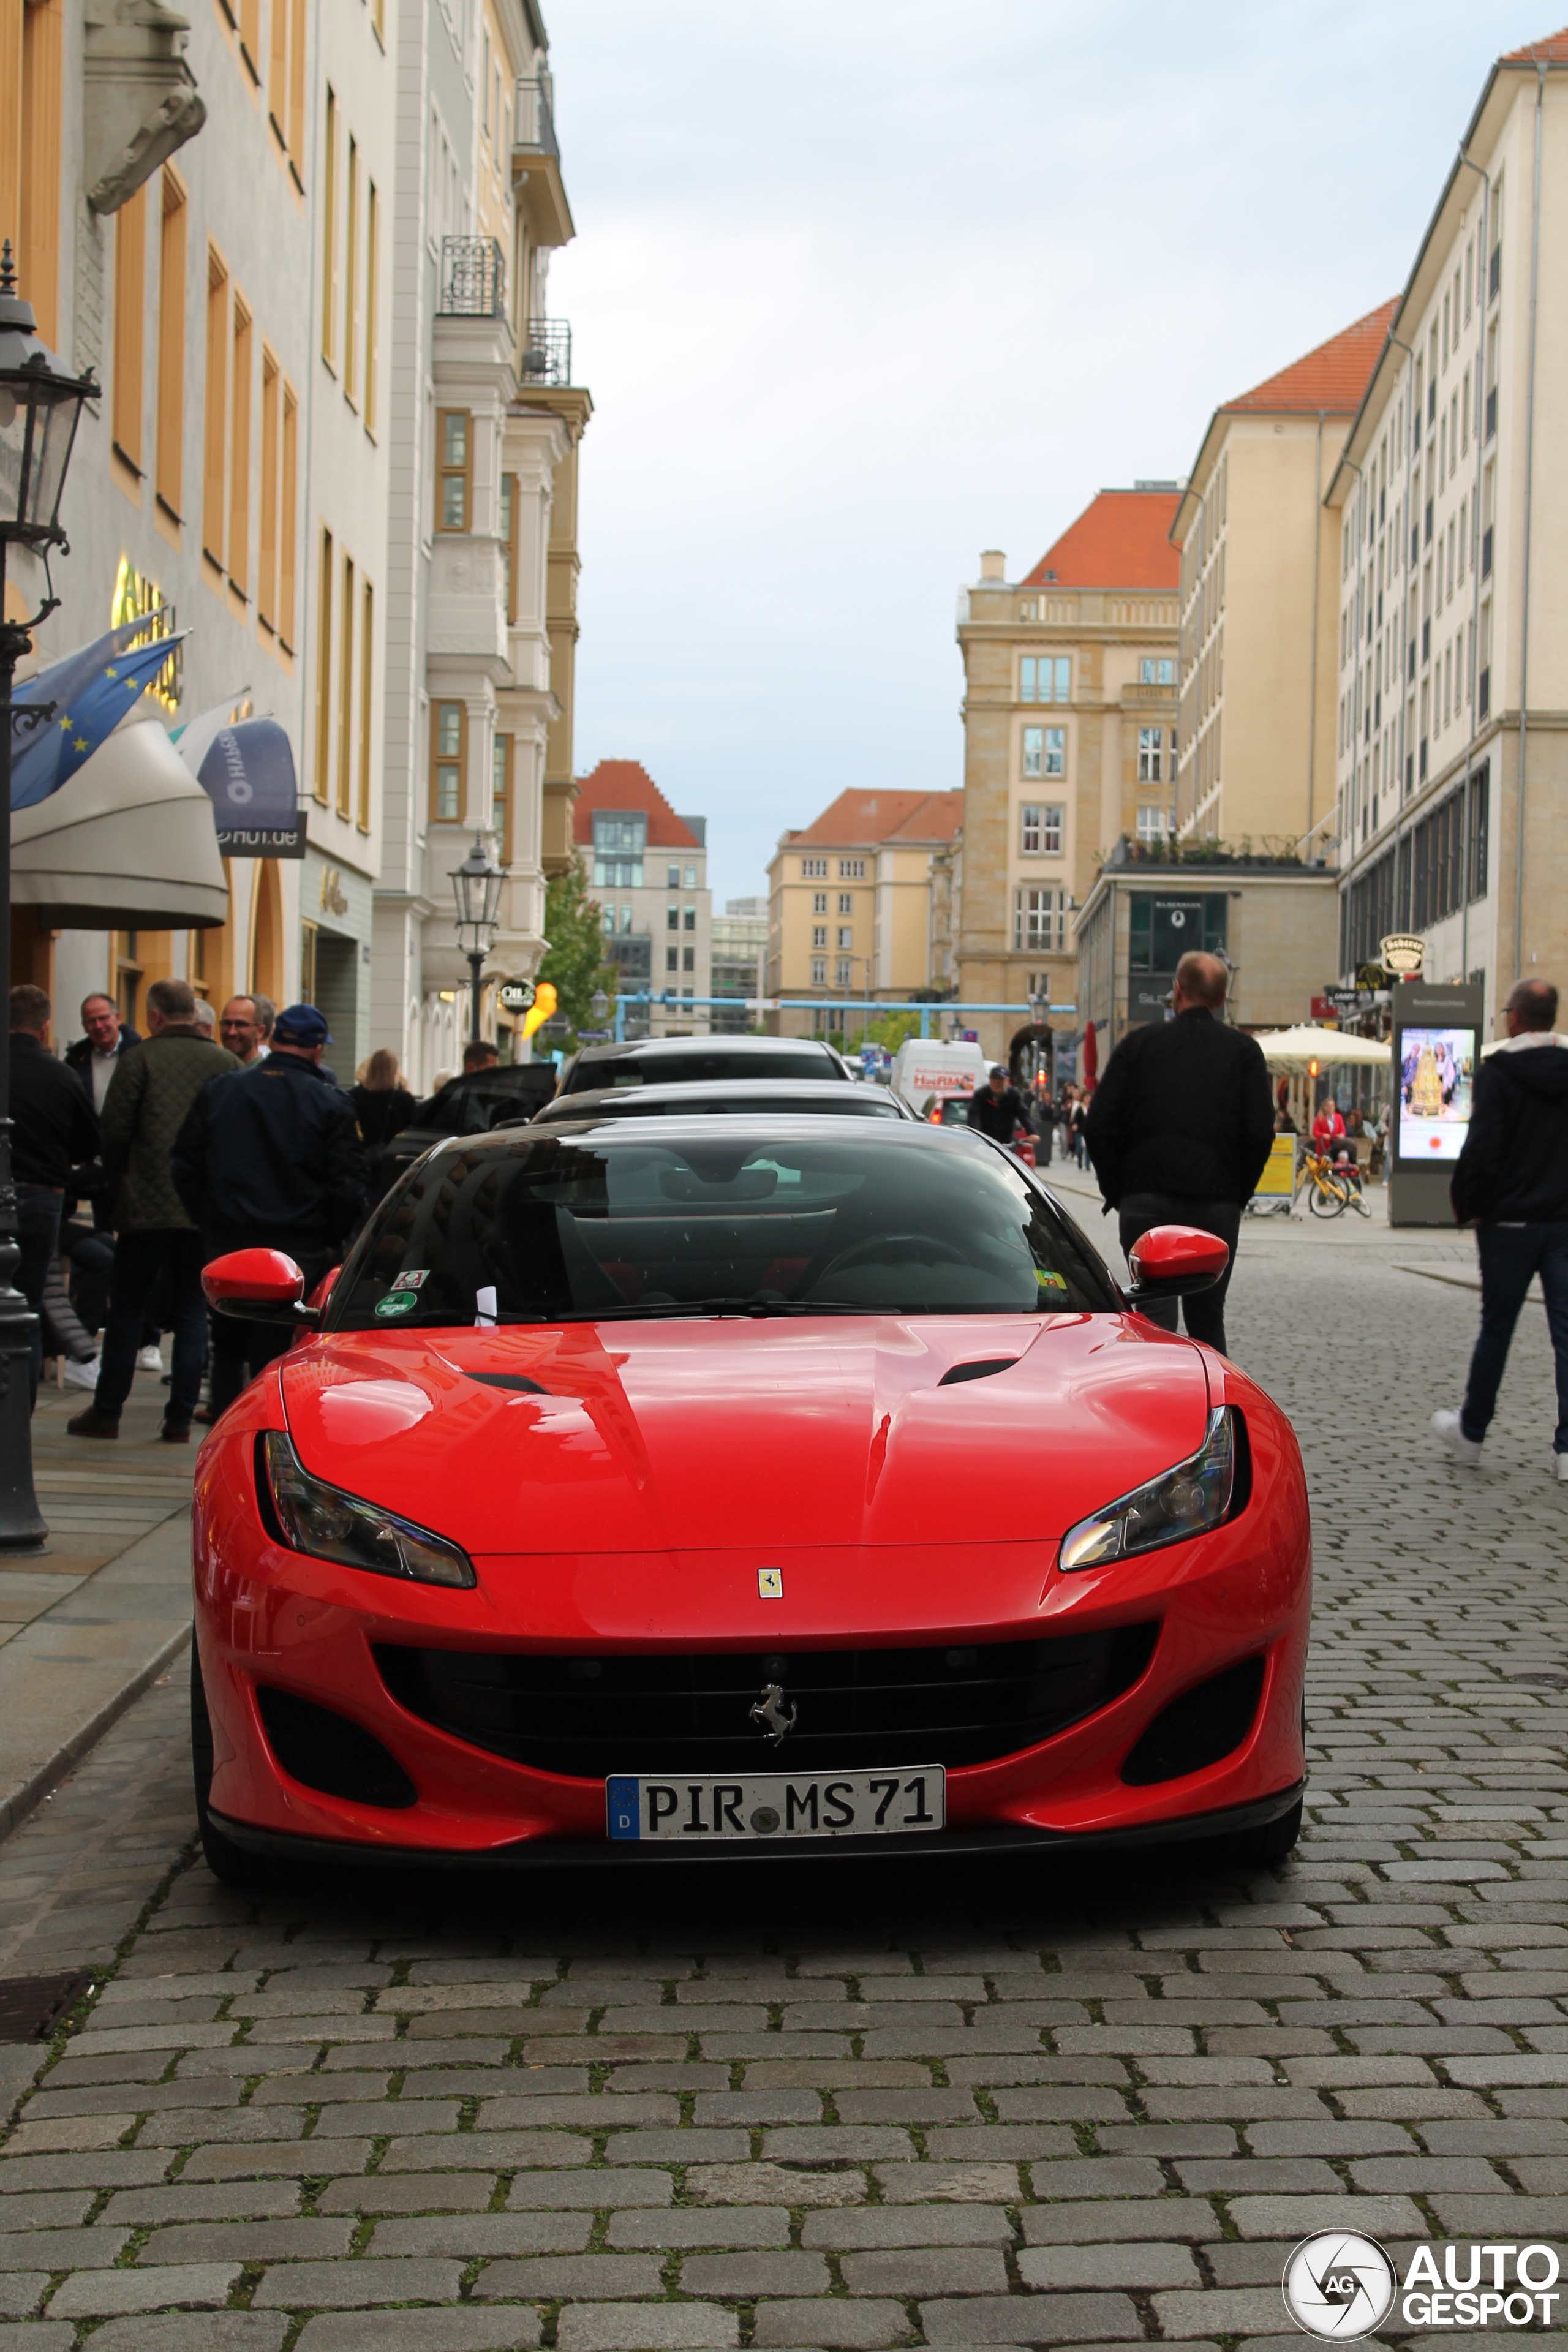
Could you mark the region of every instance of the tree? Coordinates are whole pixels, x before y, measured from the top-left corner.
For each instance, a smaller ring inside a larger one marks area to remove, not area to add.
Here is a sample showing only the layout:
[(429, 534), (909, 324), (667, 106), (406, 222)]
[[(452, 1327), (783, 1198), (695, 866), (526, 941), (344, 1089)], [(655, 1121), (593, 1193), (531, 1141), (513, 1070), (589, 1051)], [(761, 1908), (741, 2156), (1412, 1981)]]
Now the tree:
[(538, 970), (538, 981), (553, 982), (558, 992), (558, 1011), (565, 1016), (574, 1032), (592, 1025), (591, 999), (600, 986), (613, 998), (616, 987), (615, 970), (604, 962), (600, 907), (588, 894), (584, 871), (574, 858), (567, 872), (551, 878), (546, 885), (544, 930), (550, 944)]

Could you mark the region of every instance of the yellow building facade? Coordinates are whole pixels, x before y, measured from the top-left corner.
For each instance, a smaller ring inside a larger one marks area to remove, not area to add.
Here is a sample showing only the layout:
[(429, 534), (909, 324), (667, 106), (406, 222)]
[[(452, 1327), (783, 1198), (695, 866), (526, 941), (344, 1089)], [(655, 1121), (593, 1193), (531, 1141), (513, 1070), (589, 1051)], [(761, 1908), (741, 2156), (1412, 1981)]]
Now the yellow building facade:
[(806, 828), (784, 834), (769, 867), (767, 994), (846, 1002), (907, 1001), (917, 992), (943, 984), (933, 978), (932, 866), (951, 856), (962, 813), (962, 793), (847, 791)]

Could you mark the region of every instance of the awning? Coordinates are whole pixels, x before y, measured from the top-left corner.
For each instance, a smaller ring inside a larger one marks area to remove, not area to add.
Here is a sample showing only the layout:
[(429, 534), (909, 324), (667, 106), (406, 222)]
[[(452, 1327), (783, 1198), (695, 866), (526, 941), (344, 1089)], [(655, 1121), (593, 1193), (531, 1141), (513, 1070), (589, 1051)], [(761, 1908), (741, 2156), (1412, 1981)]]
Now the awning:
[(1320, 1026), (1303, 1024), (1280, 1031), (1257, 1034), (1256, 1040), (1270, 1067), (1304, 1070), (1313, 1059), (1321, 1066), (1352, 1065), (1391, 1066), (1392, 1044)]
[(184, 765), (161, 724), (152, 719), (118, 729), (56, 793), (12, 818), (12, 903), (35, 906), (50, 929), (218, 928), (228, 919), (228, 895), (215, 829), (212, 800)]

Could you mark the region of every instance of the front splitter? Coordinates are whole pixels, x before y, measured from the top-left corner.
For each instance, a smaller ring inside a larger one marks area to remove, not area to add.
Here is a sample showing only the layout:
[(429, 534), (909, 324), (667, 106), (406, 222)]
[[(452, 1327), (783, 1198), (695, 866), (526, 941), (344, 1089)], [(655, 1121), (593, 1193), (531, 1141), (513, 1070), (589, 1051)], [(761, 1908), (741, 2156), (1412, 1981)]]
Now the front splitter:
[(726, 1841), (703, 1849), (668, 1843), (529, 1839), (479, 1851), (403, 1846), (310, 1837), (252, 1826), (211, 1811), (212, 1826), (247, 1853), (295, 1864), (438, 1870), (506, 1871), (532, 1868), (624, 1868), (758, 1861), (895, 1858), (1052, 1853), (1058, 1855), (1224, 1838), (1267, 1826), (1291, 1811), (1305, 1792), (1306, 1780), (1247, 1804), (1149, 1823), (1087, 1832), (1067, 1832), (1009, 1825), (942, 1831), (931, 1834), (788, 1841)]

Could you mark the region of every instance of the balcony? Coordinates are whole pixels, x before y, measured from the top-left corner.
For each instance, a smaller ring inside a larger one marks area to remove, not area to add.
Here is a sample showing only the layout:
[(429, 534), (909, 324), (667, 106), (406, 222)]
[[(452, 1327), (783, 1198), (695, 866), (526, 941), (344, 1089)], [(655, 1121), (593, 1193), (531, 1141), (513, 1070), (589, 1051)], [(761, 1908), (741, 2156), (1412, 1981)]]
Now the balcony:
[(572, 334), (569, 323), (559, 320), (532, 320), (525, 326), (520, 372), (523, 386), (568, 386), (572, 380)]
[(550, 76), (521, 78), (516, 82), (511, 153), (512, 182), (531, 236), (544, 248), (559, 247), (571, 240), (574, 230), (562, 174), (559, 146), (552, 116), (552, 98)]
[(491, 238), (447, 238), (442, 239), (437, 317), (505, 319), (505, 255), (498, 241)]
[(547, 79), (531, 78), (517, 80), (513, 122), (513, 152), (558, 160), (560, 152), (553, 124), (550, 86)]

